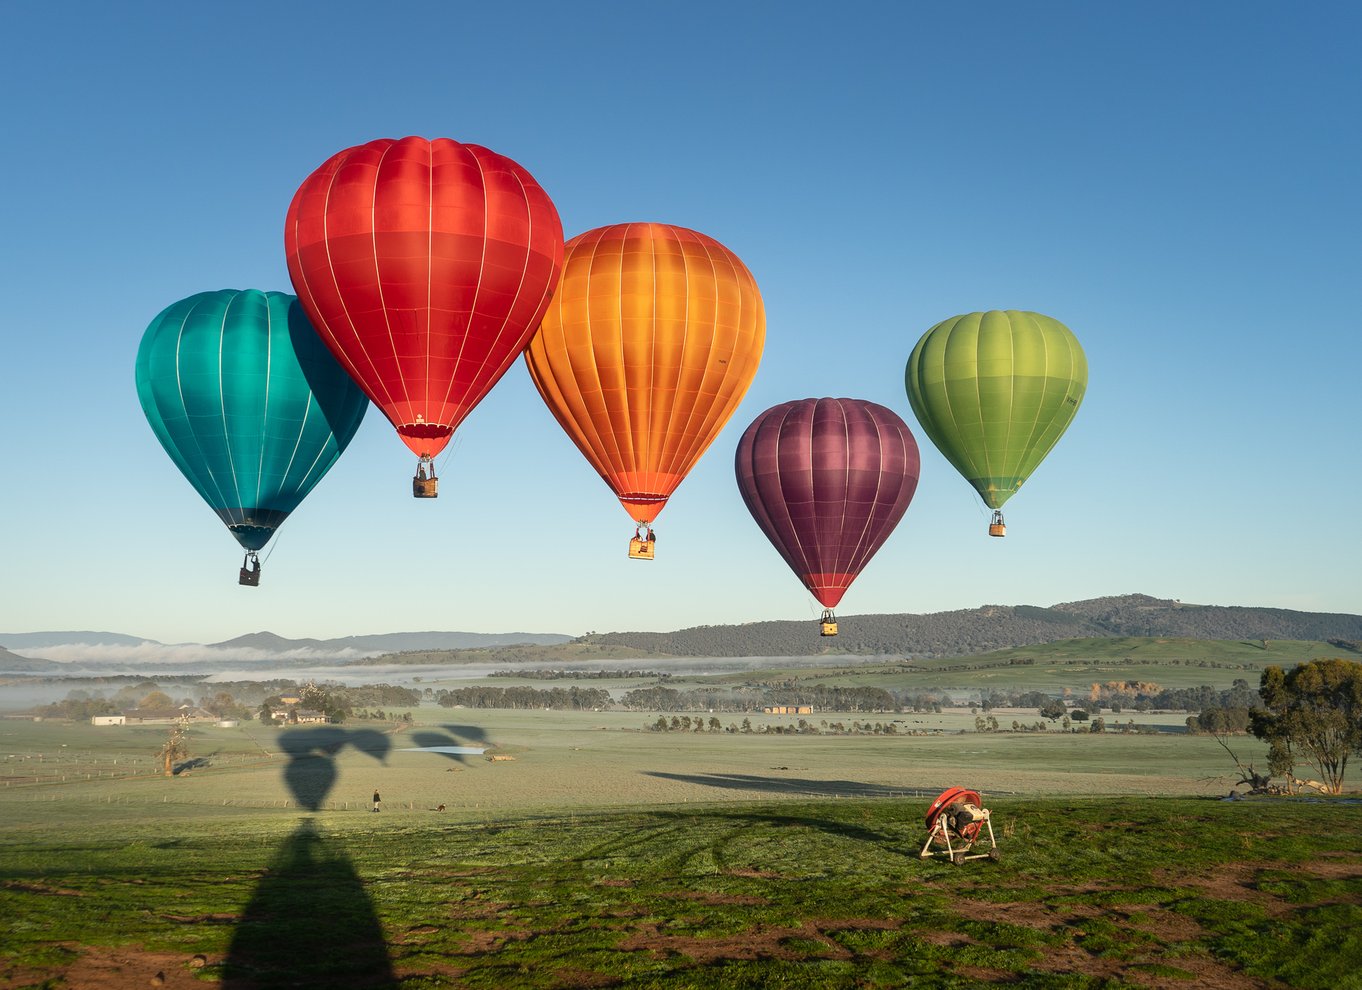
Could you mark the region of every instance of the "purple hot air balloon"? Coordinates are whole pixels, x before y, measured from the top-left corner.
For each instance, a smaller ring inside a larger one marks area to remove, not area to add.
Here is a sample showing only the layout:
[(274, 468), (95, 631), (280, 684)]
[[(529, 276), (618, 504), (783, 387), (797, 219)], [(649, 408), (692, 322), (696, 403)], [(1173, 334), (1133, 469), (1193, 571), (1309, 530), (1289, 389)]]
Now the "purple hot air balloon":
[(915, 492), (921, 467), (917, 442), (905, 422), (889, 408), (862, 399), (813, 398), (782, 403), (758, 415), (739, 441), (735, 464), (738, 487), (757, 524), (800, 579), (826, 610), (823, 617), (824, 635), (836, 634), (832, 609), (903, 516)]

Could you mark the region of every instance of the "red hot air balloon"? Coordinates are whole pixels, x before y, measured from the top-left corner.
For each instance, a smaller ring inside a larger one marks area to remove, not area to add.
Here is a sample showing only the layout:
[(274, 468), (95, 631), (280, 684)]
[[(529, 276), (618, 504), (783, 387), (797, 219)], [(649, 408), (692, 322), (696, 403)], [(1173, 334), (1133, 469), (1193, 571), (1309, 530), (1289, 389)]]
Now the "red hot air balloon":
[(392, 424), (419, 461), (413, 494), (432, 498), (437, 492), (431, 459), (445, 447), (457, 427), (514, 362), (541, 321), (560, 274), (564, 248), (561, 222), (550, 198), (528, 172), (513, 161), (488, 149), (443, 138), (380, 139), (337, 153), (310, 175), (296, 191), (286, 215), (285, 248), (289, 273), (303, 307), (332, 353)]
[(903, 420), (886, 407), (864, 400), (841, 398), (812, 398), (778, 404), (757, 417), (739, 440), (735, 466), (738, 486), (753, 518), (798, 577), (823, 606), (822, 634), (836, 635), (836, 621), (832, 611), (857, 575), (890, 535), (908, 507), (919, 481), (920, 461), (917, 442)]

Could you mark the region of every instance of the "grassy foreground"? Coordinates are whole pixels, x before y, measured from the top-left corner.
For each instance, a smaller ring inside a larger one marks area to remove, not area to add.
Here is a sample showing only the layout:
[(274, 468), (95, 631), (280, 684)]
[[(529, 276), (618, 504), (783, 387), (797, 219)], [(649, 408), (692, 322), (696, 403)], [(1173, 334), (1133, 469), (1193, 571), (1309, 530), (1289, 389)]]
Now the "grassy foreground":
[(990, 802), (1003, 858), (956, 865), (919, 859), (924, 800), (895, 798), (742, 802), (468, 822), (418, 815), (226, 809), (214, 820), (171, 803), (154, 816), (112, 813), (96, 827), (46, 826), (37, 819), (0, 829), (0, 987), (403, 987), (962, 987), (1004, 984), (1037, 987), (1362, 987), (1362, 808), (1356, 804), (1120, 797), (1058, 800), (1011, 798)]

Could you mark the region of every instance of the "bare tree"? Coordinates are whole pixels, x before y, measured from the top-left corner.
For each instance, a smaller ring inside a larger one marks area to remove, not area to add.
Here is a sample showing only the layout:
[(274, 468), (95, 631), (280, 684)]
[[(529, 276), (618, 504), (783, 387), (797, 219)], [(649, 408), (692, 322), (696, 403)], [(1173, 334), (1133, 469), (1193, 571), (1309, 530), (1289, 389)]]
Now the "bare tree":
[(169, 777), (173, 776), (175, 764), (188, 757), (187, 735), (188, 729), (188, 717), (182, 715), (172, 727), (166, 740), (157, 755), (163, 762), (164, 776)]
[(1270, 775), (1258, 773), (1252, 761), (1245, 765), (1229, 745), (1227, 732), (1214, 732), (1214, 737), (1218, 743), (1227, 753), (1233, 761), (1239, 774), (1238, 784), (1249, 784), (1249, 794), (1277, 793), (1279, 789), (1272, 785)]

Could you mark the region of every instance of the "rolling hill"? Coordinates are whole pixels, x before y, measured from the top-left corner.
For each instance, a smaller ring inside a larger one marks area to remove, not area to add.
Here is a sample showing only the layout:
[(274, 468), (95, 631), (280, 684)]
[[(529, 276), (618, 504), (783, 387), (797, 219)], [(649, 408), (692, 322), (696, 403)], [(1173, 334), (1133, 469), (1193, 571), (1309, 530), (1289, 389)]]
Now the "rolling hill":
[(1048, 607), (989, 605), (978, 608), (920, 615), (906, 614), (844, 616), (836, 639), (822, 639), (813, 621), (774, 621), (732, 626), (701, 626), (668, 633), (628, 632), (591, 634), (576, 641), (677, 656), (801, 656), (829, 653), (931, 657), (964, 656), (1063, 640), (1115, 637), (1174, 637), (1197, 640), (1267, 640), (1340, 641), (1340, 652), (1349, 650), (1342, 644), (1362, 640), (1362, 615), (1302, 612), (1275, 608), (1190, 605), (1137, 593), (1060, 604)]
[[(336, 660), (354, 662), (381, 656), (399, 662), (473, 661), (521, 663), (645, 657), (802, 657), (824, 655), (896, 656), (922, 658), (960, 657), (1059, 642), (1132, 638), (1246, 642), (1295, 641), (1325, 643), (1340, 656), (1362, 652), (1362, 615), (1255, 607), (1195, 605), (1135, 593), (1050, 605), (997, 605), (928, 614), (843, 615), (838, 638), (821, 638), (815, 622), (789, 620), (695, 627), (669, 632), (595, 632), (579, 638), (549, 633), (400, 632), (326, 639), (291, 639), (261, 631), (201, 647), (193, 662), (249, 658), (305, 664)], [(61, 660), (84, 659), (72, 645), (88, 644), (89, 663), (103, 667), (113, 662), (100, 648), (133, 645), (159, 646), (152, 641), (108, 632), (0, 633), (0, 669), (15, 672), (54, 669), (36, 657), (45, 649), (62, 648)], [(137, 662), (130, 656), (123, 659), (122, 667)]]

